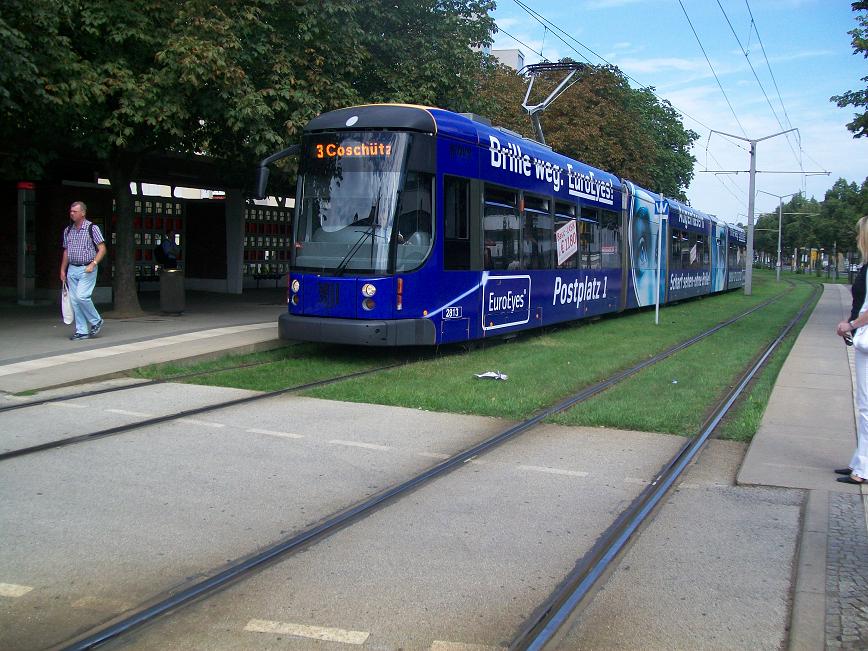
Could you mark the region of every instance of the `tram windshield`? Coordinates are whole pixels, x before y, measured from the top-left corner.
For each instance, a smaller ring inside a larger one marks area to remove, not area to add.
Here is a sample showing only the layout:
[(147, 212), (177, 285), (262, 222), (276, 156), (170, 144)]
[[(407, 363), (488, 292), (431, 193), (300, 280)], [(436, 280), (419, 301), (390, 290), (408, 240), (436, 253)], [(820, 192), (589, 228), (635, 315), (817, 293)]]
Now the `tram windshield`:
[(406, 163), (415, 134), (394, 132), (340, 132), (308, 135), (303, 140), (299, 187), (291, 262), (294, 269), (341, 275), (345, 273), (385, 274), (409, 270), (420, 265), (430, 250), (432, 236), (431, 175), (408, 170)]

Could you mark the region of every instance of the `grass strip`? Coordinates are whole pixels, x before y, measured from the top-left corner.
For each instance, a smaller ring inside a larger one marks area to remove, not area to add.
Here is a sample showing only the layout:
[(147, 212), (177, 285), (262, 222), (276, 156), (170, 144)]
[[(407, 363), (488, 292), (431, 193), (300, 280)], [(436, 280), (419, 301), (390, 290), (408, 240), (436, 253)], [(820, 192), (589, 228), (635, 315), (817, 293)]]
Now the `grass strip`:
[(230, 356), (191, 365), (165, 364), (146, 367), (136, 371), (135, 376), (151, 379), (176, 380), (191, 384), (228, 387), (262, 391), (271, 391), (359, 371), (399, 361), (401, 355), (396, 351), (383, 351), (312, 344), (300, 344), (252, 354)]
[[(555, 422), (685, 434), (694, 431), (751, 359), (769, 343), (803, 303), (814, 284), (826, 279), (787, 273), (778, 284), (772, 271), (755, 270), (751, 297), (738, 290), (660, 308), (660, 325), (654, 325), (654, 311), (646, 310), (525, 334), (508, 343), (483, 342), (482, 346), (466, 354), (435, 357), (373, 375), (307, 391), (305, 395), (328, 399), (408, 407), (436, 411), (519, 419), (637, 363), (783, 292), (779, 301), (627, 381), (555, 418)], [(407, 355), (406, 351), (312, 344), (300, 344), (286, 348), (183, 367), (162, 366), (143, 371), (142, 376), (168, 378), (195, 370), (206, 374), (182, 381), (268, 391), (391, 363)], [(781, 352), (776, 353), (745, 399), (721, 427), (726, 437), (747, 441), (755, 431), (778, 372), (792, 341)], [(510, 376), (507, 382), (477, 379), (474, 374), (494, 369)], [(254, 368), (228, 368), (247, 363), (258, 363)]]
[[(812, 284), (799, 283), (794, 290), (779, 301), (741, 320), (599, 395), (563, 413), (552, 417), (551, 422), (567, 425), (599, 426), (621, 429), (658, 432), (689, 436), (699, 430), (716, 404), (738, 381), (746, 367), (763, 352), (778, 335), (781, 329), (798, 311), (813, 290)], [(747, 400), (762, 404), (758, 412), (760, 419), (769, 395), (754, 397), (755, 384)], [(770, 388), (776, 377), (776, 372), (765, 372), (762, 379)], [(776, 354), (774, 358), (782, 363), (785, 355)], [(750, 428), (743, 427), (742, 437)]]
[[(452, 356), (404, 367), (370, 377), (312, 390), (306, 394), (323, 398), (419, 408), (428, 410), (519, 419), (664, 350), (779, 293), (782, 289), (768, 273), (759, 273), (751, 297), (737, 291), (661, 308), (660, 324), (655, 326), (653, 312), (648, 310), (563, 328), (553, 332), (529, 334), (512, 343), (487, 347), (462, 356)], [(506, 382), (475, 379), (474, 374), (488, 370), (502, 371), (510, 377)]]
[(758, 430), (777, 378), (799, 334), (806, 323), (818, 299), (810, 306), (801, 322), (797, 324), (783, 341), (751, 384), (750, 391), (736, 403), (718, 427), (716, 433), (717, 438), (741, 442), (749, 442)]

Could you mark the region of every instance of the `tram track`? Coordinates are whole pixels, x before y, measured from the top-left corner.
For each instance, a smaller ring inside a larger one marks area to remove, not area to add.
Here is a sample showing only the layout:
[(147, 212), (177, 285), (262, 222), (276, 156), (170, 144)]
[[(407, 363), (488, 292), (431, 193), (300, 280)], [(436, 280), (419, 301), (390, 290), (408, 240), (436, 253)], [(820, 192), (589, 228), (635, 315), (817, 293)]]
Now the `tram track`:
[[(17, 449), (0, 454), (0, 462), (9, 460), (67, 446), (96, 440), (160, 424), (174, 421), (220, 410), (261, 401), (288, 394), (360, 377), (399, 367), (407, 362), (391, 364), (284, 388), (277, 390), (225, 401), (218, 403), (171, 413), (75, 436)], [(162, 380), (129, 386), (124, 388), (138, 388), (165, 383)], [(85, 394), (79, 394), (77, 398)]]
[(555, 647), (561, 633), (567, 624), (590, 600), (633, 537), (654, 513), (687, 467), (698, 455), (716, 428), (778, 347), (801, 319), (822, 290), (818, 285), (800, 310), (782, 329), (774, 340), (745, 371), (737, 383), (718, 404), (697, 434), (687, 441), (666, 465), (656, 474), (655, 478), (616, 519), (612, 525), (579, 562), (576, 568), (549, 597), (513, 639), (509, 646), (510, 651), (536, 651)]
[(29, 400), (14, 404), (0, 406), (0, 414), (12, 411), (39, 406), (107, 394), (127, 390), (142, 388), (184, 380), (202, 376), (254, 368), (265, 365), (275, 363), (274, 359), (235, 365), (214, 369), (177, 374), (169, 377), (146, 380), (123, 385), (112, 386), (79, 392)]
[[(276, 561), (328, 537), (436, 478), (444, 475), (522, 433), (535, 427), (548, 417), (573, 406), (601, 392), (711, 335), (779, 299), (781, 294), (641, 362), (536, 413), (531, 417), (461, 452), (417, 475), (337, 513), (325, 520), (211, 575), (199, 582), (157, 597), (128, 615), (78, 638), (65, 647), (69, 649), (86, 649), (95, 647), (122, 636), (142, 625), (209, 595)], [(652, 486), (662, 482), (663, 473), (659, 473)], [(547, 618), (543, 617), (535, 621), (535, 627)], [(769, 356), (769, 350), (763, 357), (763, 361)], [(678, 475), (673, 475), (670, 485)], [(641, 495), (651, 492), (648, 488)], [(547, 614), (552, 608), (544, 608)]]
[[(133, 431), (139, 429), (192, 417), (216, 411), (345, 381), (399, 367), (419, 360), (415, 358), (394, 363), (274, 390), (253, 395), (153, 417), (100, 430), (46, 442), (0, 453), (0, 463), (5, 461), (67, 446), (89, 442)], [(575, 403), (589, 398), (603, 390), (652, 365), (768, 305), (782, 297), (782, 293), (772, 297), (748, 310), (668, 349), (627, 369), (615, 373), (600, 383), (577, 393), (565, 402), (552, 406), (553, 411), (542, 410), (540, 420), (561, 411)], [(127, 385), (106, 387), (0, 407), (0, 417), (5, 412), (51, 404), (56, 404), (120, 391), (141, 389), (208, 374), (219, 373), (271, 363), (267, 362), (240, 365), (213, 370), (182, 374), (166, 379), (156, 379)], [(443, 351), (437, 351), (436, 355), (443, 356)]]

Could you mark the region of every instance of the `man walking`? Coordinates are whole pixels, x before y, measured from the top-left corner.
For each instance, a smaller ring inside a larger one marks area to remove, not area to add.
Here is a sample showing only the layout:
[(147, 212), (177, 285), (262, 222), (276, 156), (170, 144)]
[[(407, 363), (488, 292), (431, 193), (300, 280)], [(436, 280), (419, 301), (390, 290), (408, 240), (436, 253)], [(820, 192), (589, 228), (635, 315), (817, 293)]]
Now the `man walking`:
[(106, 256), (107, 248), (103, 236), (98, 226), (87, 220), (86, 216), (87, 206), (79, 200), (70, 205), (69, 214), (72, 224), (63, 231), (63, 253), (60, 270), (60, 278), (62, 282), (67, 282), (75, 319), (75, 332), (69, 339), (73, 341), (83, 340), (98, 334), (104, 322), (95, 307), (91, 298), (96, 283), (98, 264)]

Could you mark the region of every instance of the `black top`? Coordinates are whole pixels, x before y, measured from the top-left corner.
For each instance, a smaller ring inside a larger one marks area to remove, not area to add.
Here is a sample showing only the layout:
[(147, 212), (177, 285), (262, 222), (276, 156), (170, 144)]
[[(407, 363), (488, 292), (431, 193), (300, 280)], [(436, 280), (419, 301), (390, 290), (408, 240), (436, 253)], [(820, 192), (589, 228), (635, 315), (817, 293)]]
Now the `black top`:
[(437, 129), (433, 116), (423, 107), (404, 105), (365, 105), (336, 110), (325, 113), (313, 119), (305, 128), (305, 132), (311, 132), (327, 130), (336, 130), (397, 129), (436, 133)]
[(851, 291), (853, 298), (852, 306), (849, 321), (853, 321), (857, 318), (865, 300), (866, 292), (866, 269), (868, 265), (863, 264), (860, 269), (853, 283)]

